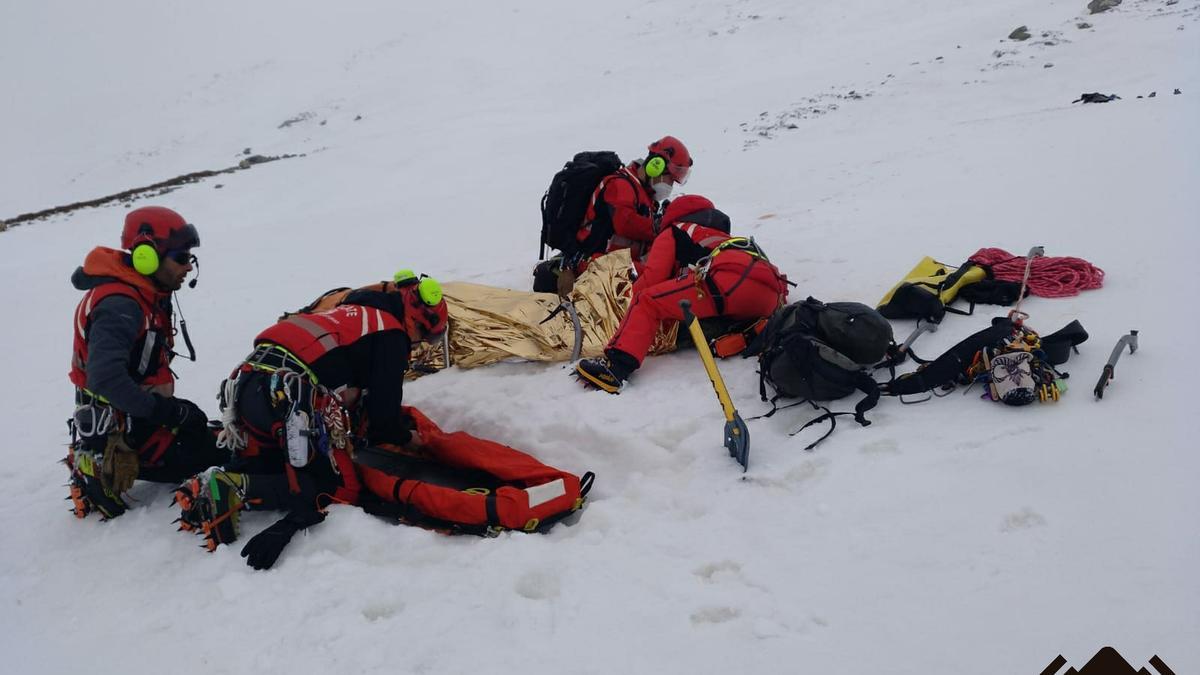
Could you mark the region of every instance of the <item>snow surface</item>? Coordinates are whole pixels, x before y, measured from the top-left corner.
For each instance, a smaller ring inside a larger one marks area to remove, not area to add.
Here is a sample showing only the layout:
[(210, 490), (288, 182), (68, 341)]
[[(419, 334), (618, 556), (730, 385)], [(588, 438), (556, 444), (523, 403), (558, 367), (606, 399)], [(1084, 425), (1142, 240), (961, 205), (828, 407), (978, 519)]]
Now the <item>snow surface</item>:
[[(306, 154), (180, 189), (152, 200), (183, 212), (203, 233), (201, 285), (179, 294), (201, 361), (179, 364), (179, 391), (215, 414), (214, 389), (276, 315), (333, 286), (371, 282), (407, 266), (444, 278), (526, 289), (538, 227), (536, 205), (553, 171), (576, 150), (609, 148), (631, 158), (664, 132), (684, 138), (697, 160), (688, 191), (709, 196), (799, 284), (792, 297), (874, 302), (924, 254), (955, 264), (983, 246), (1083, 257), (1107, 270), (1105, 287), (1070, 299), (1027, 301), (1031, 326), (1049, 332), (1078, 317), (1093, 336), (1069, 363), (1073, 388), (1059, 404), (1012, 409), (957, 394), (912, 407), (885, 399), (864, 429), (847, 421), (813, 453), (787, 434), (811, 415), (792, 410), (752, 423), (751, 471), (743, 476), (721, 446), (721, 414), (694, 353), (652, 358), (618, 398), (582, 390), (559, 365), (510, 364), (437, 374), (406, 386), (406, 398), (442, 424), (506, 442), (570, 471), (598, 473), (591, 503), (578, 523), (541, 536), (454, 538), (384, 523), (345, 506), (291, 545), (273, 571), (253, 572), (230, 546), (206, 556), (193, 536), (175, 533), (167, 486), (138, 484), (139, 507), (114, 522), (75, 521), (62, 500), (70, 313), (78, 297), (66, 278), (94, 244), (115, 245), (125, 207), (113, 205), (0, 232), (3, 332), (0, 401), (8, 450), (0, 467), (0, 648), (6, 673), (637, 672), (1038, 673), (1060, 652), (1077, 668), (1106, 644), (1140, 667), (1156, 653), (1179, 674), (1200, 672), (1200, 501), (1194, 441), (1200, 186), (1200, 2), (1128, 0), (1114, 11), (1088, 17), (1084, 0), (737, 1), (352, 3), (143, 0), (100, 4), (44, 0), (0, 7), (0, 219), (238, 162), (242, 152)], [(744, 417), (762, 412), (753, 362), (727, 361), (721, 367)], [(1117, 337), (1139, 328), (1142, 349), (1124, 357), (1102, 403), (1089, 393)], [(937, 354), (999, 313), (986, 307), (917, 342), (921, 354)], [(1086, 91), (1121, 94), (1103, 106), (1069, 103)], [(1035, 37), (1021, 44), (1004, 38), (1024, 23)], [(247, 515), (248, 534), (271, 522), (268, 514)]]

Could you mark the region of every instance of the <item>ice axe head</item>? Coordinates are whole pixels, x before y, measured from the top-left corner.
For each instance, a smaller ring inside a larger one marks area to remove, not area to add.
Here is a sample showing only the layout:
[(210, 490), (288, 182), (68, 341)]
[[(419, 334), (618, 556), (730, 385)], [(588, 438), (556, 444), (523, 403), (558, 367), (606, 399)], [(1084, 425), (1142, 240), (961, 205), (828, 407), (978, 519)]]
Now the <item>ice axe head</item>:
[(726, 422), (724, 431), (725, 437), (725, 445), (729, 451), (730, 456), (743, 466), (743, 473), (748, 469), (749, 435), (746, 425), (740, 416), (735, 411), (733, 420)]

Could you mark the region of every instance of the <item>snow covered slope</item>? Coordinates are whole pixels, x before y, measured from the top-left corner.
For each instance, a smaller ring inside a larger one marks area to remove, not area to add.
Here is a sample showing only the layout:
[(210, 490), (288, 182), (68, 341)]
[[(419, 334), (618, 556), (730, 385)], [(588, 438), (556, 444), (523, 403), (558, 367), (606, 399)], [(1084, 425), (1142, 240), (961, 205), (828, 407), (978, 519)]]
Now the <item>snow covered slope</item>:
[[(687, 191), (709, 196), (799, 284), (794, 296), (873, 303), (924, 254), (955, 264), (985, 245), (1082, 257), (1106, 269), (1105, 287), (1071, 299), (1027, 301), (1031, 326), (1049, 332), (1078, 317), (1093, 336), (1069, 363), (1073, 388), (1058, 405), (1012, 409), (957, 395), (910, 407), (885, 399), (864, 429), (845, 421), (814, 453), (788, 434), (810, 416), (795, 409), (752, 423), (752, 468), (744, 477), (721, 448), (721, 416), (695, 353), (651, 358), (620, 397), (584, 391), (557, 365), (512, 364), (436, 374), (406, 387), (406, 398), (440, 423), (522, 447), (557, 467), (598, 473), (590, 506), (576, 525), (541, 535), (477, 540), (390, 526), (345, 506), (291, 545), (272, 572), (254, 573), (230, 547), (207, 556), (173, 526), (167, 487), (138, 484), (139, 508), (110, 523), (74, 520), (62, 500), (70, 313), (78, 296), (66, 279), (94, 244), (116, 245), (124, 206), (89, 210), (0, 232), (1, 417), (6, 435), (0, 468), (0, 648), (9, 672), (741, 672), (1038, 673), (1060, 652), (1077, 668), (1103, 645), (1113, 645), (1138, 667), (1156, 653), (1178, 673), (1200, 672), (1200, 501), (1194, 435), (1200, 150), (1200, 1), (1134, 0), (1090, 17), (1084, 0), (740, 0), (444, 3), (180, 2), (75, 3), (51, 0), (0, 7), (0, 149), (0, 218), (94, 197), (193, 171), (224, 168), (252, 153), (302, 155), (182, 188), (152, 201), (176, 208), (202, 230), (202, 282), (179, 296), (201, 359), (179, 365), (180, 392), (216, 415), (215, 385), (246, 354), (252, 337), (279, 314), (334, 286), (371, 282), (407, 266), (444, 278), (526, 289), (538, 230), (537, 202), (555, 169), (576, 150), (607, 148), (632, 158), (666, 132), (684, 139), (697, 160)], [(1089, 393), (1116, 338), (1136, 327), (1142, 348), (1122, 361), (1102, 403)], [(753, 362), (721, 364), (743, 416), (762, 412)], [(989, 321), (985, 309), (920, 340), (919, 352), (933, 355)], [(1102, 106), (1070, 103), (1091, 90), (1123, 97)], [(1023, 43), (1004, 39), (1021, 24), (1034, 36)], [(271, 521), (251, 513), (248, 534)]]

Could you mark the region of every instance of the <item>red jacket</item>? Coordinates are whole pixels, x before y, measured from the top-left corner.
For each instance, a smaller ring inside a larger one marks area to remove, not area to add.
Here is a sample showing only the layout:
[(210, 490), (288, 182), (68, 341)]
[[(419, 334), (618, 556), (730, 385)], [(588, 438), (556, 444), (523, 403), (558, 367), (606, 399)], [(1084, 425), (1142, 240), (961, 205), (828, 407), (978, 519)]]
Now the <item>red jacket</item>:
[(295, 314), (287, 317), (263, 331), (255, 339), (255, 344), (269, 342), (285, 348), (306, 365), (315, 364), (319, 359), (335, 349), (353, 344), (358, 340), (374, 333), (391, 330), (404, 332), (404, 326), (392, 313), (379, 308), (345, 304), (323, 312), (307, 314)]
[(74, 316), (73, 356), (69, 377), (74, 386), (87, 389), (88, 333), (91, 311), (104, 298), (114, 295), (122, 295), (135, 300), (143, 315), (137, 338), (131, 348), (129, 360), (130, 375), (138, 384), (169, 396), (173, 393), (174, 378), (169, 367), (173, 344), (169, 293), (160, 290), (150, 278), (137, 272), (126, 262), (125, 252), (105, 247), (97, 247), (88, 254), (83, 265), (73, 279), (78, 287), (87, 291), (77, 306)]
[(643, 256), (656, 235), (653, 218), (655, 206), (654, 199), (637, 177), (638, 163), (634, 162), (602, 180), (594, 194), (585, 216), (584, 223), (577, 235), (580, 242), (584, 242), (596, 231), (602, 236), (607, 232), (607, 244), (596, 252), (605, 253), (630, 247), (634, 259), (638, 260)]
[(634, 291), (657, 284), (674, 277), (682, 268), (695, 263), (707, 255), (719, 244), (731, 238), (729, 234), (715, 229), (692, 223), (681, 223), (663, 230), (654, 240), (634, 287)]
[(403, 379), (408, 366), (412, 343), (401, 318), (405, 310), (401, 294), (361, 289), (347, 295), (338, 306), (323, 311), (290, 315), (260, 333), (255, 339), (255, 344), (270, 343), (284, 348), (306, 365), (317, 383), (346, 397), (349, 389), (369, 391), (364, 407), (368, 420), (367, 437), (372, 442), (407, 443), (410, 437), (406, 420), (398, 413), (403, 394)]
[(776, 267), (765, 259), (736, 248), (726, 248), (713, 255), (712, 251), (720, 245), (734, 237), (720, 230), (693, 223), (682, 222), (666, 229), (655, 239), (645, 263), (633, 287), (634, 294), (670, 279), (689, 266), (694, 265), (706, 257), (712, 256), (707, 268), (709, 276), (718, 271), (732, 269), (738, 271), (742, 280), (752, 280), (776, 291), (784, 298), (787, 293), (786, 280)]

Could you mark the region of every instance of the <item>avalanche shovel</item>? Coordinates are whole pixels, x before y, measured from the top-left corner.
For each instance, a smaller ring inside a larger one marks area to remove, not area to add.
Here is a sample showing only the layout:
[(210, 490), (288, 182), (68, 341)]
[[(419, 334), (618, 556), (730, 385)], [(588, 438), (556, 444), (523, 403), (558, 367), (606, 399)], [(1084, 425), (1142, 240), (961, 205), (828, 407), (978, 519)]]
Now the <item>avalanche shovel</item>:
[(749, 440), (748, 428), (736, 410), (717, 367), (706, 338), (696, 318), (690, 310), (691, 304), (689, 300), (681, 300), (680, 305), (682, 310), (684, 323), (689, 331), (723, 410), (726, 421), (724, 429), (724, 444), (733, 458), (742, 465), (744, 473), (748, 468)]

